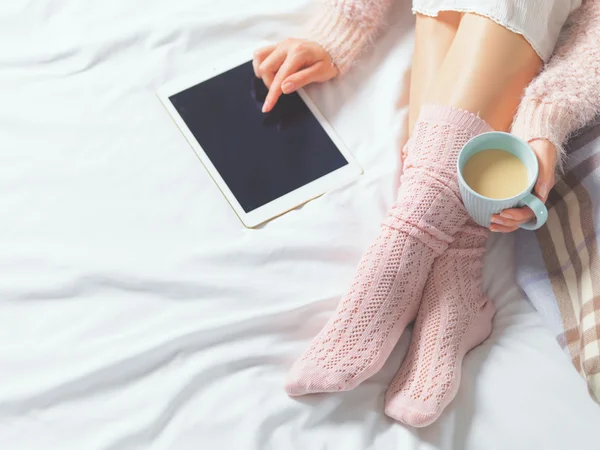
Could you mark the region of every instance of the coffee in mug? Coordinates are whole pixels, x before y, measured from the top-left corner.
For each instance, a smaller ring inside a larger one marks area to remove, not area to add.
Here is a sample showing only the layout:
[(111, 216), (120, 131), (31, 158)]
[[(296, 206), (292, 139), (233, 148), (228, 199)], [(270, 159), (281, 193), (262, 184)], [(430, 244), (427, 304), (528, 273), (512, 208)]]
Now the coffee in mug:
[(529, 176), (527, 168), (518, 157), (506, 151), (499, 149), (489, 149), (478, 152), (467, 161), (463, 170), (463, 176), (469, 187), (479, 194), (485, 197), (495, 199), (503, 199), (512, 197), (519, 194), (526, 189), (529, 183)]

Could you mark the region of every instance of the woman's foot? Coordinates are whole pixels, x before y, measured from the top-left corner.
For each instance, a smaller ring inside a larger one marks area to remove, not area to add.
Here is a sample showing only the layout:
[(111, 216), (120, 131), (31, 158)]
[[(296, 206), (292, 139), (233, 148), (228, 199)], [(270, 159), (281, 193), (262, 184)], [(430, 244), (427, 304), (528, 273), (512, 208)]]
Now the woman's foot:
[(483, 342), (491, 333), (494, 308), (491, 302), (484, 297), (481, 272), (488, 230), (472, 225), (462, 232), (444, 254), (436, 259), (426, 285), (407, 357), (386, 393), (385, 411), (387, 415), (410, 426), (423, 427), (435, 421), (455, 396), (460, 384), (462, 362), (466, 353)]
[[(383, 225), (380, 234), (362, 258), (350, 290), (342, 299), (335, 314), (313, 341), (309, 349), (293, 366), (288, 375), (286, 391), (293, 396), (319, 392), (333, 392), (353, 389), (361, 382), (373, 375), (382, 367), (407, 325), (415, 319), (421, 296), (423, 273), (427, 273), (435, 255), (432, 251), (428, 251), (426, 256), (421, 244), (407, 235)], [(422, 254), (420, 258), (408, 266), (403, 259), (406, 255)]]

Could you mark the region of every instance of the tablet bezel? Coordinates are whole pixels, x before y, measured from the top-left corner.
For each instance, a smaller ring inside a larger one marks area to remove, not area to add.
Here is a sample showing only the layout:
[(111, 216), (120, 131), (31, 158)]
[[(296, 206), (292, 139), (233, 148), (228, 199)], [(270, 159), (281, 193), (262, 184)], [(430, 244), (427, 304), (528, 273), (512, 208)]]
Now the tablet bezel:
[(350, 153), (342, 141), (303, 89), (298, 90), (298, 93), (338, 149), (348, 162), (348, 164), (252, 211), (245, 212), (227, 185), (170, 100), (170, 97), (249, 61), (249, 51), (231, 57), (204, 69), (175, 79), (159, 88), (157, 94), (160, 100), (200, 160), (239, 218), (246, 227), (252, 228), (270, 220), (300, 206), (332, 189), (350, 181), (362, 174), (362, 169)]

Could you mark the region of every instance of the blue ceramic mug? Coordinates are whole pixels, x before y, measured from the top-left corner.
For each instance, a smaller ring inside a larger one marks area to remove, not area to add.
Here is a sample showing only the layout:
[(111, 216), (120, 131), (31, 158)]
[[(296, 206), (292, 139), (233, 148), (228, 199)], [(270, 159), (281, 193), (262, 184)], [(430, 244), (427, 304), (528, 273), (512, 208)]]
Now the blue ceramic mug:
[[(536, 217), (536, 221), (521, 225), (522, 229), (535, 230), (544, 225), (547, 219), (548, 213), (544, 203), (532, 194), (539, 172), (539, 166), (537, 158), (530, 146), (524, 141), (508, 133), (500, 132), (487, 132), (474, 137), (464, 146), (459, 155), (457, 166), (460, 192), (466, 209), (477, 224), (487, 228), (491, 225), (491, 217), (506, 209), (527, 206), (532, 209)], [(468, 160), (477, 153), (488, 149), (498, 149), (506, 151), (517, 157), (527, 168), (529, 183), (526, 189), (511, 198), (501, 199), (494, 199), (482, 196), (469, 187), (463, 178), (463, 170)]]

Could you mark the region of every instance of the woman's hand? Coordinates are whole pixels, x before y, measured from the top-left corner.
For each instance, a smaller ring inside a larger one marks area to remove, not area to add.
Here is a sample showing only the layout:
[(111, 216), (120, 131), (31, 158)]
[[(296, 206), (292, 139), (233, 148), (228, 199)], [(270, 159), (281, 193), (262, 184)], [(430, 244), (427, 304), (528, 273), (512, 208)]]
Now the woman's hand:
[[(530, 145), (536, 154), (539, 164), (539, 172), (538, 179), (534, 188), (534, 192), (537, 197), (545, 203), (547, 199), (550, 189), (554, 186), (555, 180), (554, 176), (557, 163), (557, 152), (555, 146), (549, 141), (545, 139), (537, 139), (530, 142)], [(507, 233), (518, 229), (520, 225), (536, 219), (532, 210), (528, 207), (508, 209), (499, 214), (492, 217), (491, 231)]]
[(275, 45), (271, 45), (258, 50), (254, 53), (253, 66), (255, 75), (263, 80), (269, 91), (264, 103), (262, 111), (266, 113), (272, 110), (282, 93), (288, 94), (312, 82), (325, 82), (338, 75), (338, 70), (332, 62), (328, 53), (318, 43), (306, 40), (290, 38)]

